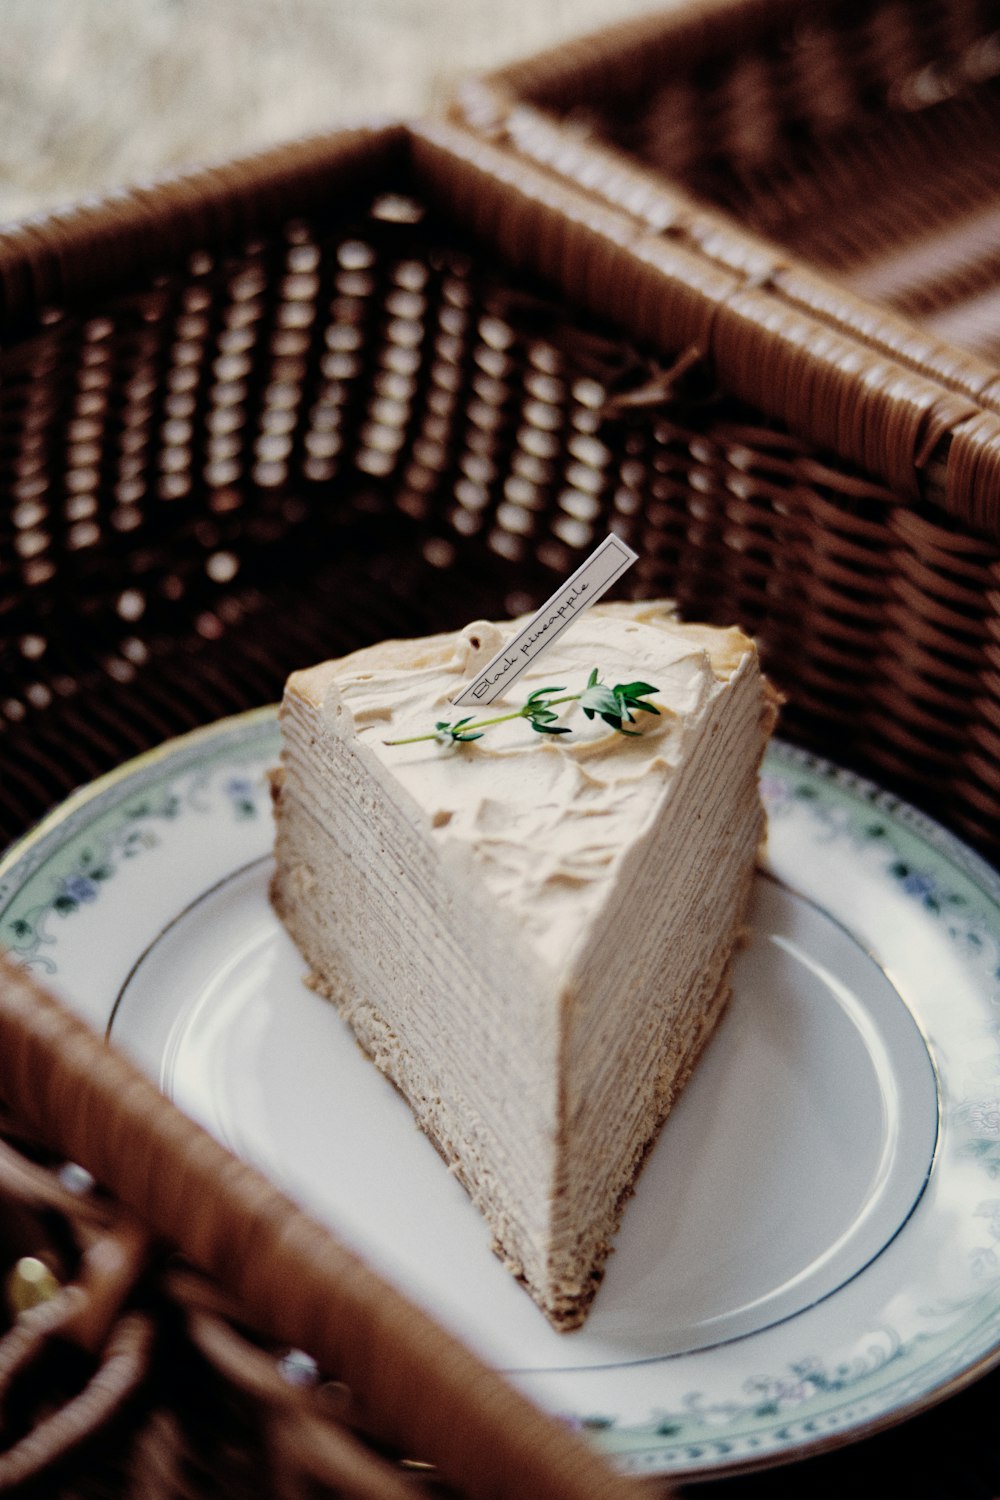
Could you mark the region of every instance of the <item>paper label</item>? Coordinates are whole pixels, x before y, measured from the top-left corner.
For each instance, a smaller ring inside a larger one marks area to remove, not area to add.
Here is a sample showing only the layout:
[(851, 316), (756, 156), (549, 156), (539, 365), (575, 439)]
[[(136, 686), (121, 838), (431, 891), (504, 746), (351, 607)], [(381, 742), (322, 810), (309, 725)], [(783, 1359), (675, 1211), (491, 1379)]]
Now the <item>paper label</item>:
[(489, 704), (502, 695), (524, 670), (538, 658), (584, 610), (597, 601), (636, 561), (638, 554), (614, 534), (610, 534), (536, 613), (519, 632), (452, 701), (455, 708)]

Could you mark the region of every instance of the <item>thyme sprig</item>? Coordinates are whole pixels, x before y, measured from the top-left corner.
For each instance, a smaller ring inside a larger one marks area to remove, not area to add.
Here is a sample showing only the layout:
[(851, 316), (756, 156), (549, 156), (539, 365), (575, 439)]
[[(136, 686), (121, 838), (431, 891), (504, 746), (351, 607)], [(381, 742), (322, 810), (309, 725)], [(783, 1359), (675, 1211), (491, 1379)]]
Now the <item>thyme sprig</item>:
[(593, 668), (585, 688), (577, 693), (565, 693), (563, 686), (549, 686), (536, 689), (518, 709), (495, 716), (476, 720), (470, 715), (456, 721), (438, 721), (432, 732), (384, 742), (393, 746), (434, 740), (443, 745), (465, 744), (481, 738), (484, 731), (494, 725), (524, 718), (534, 731), (541, 734), (557, 735), (570, 733), (572, 727), (558, 724), (555, 708), (578, 701), (587, 719), (598, 717), (619, 733), (635, 736), (637, 731), (626, 728), (626, 723), (634, 724), (636, 711), (659, 715), (659, 708), (643, 700), (659, 689), (642, 681), (608, 686), (600, 681), (598, 668)]

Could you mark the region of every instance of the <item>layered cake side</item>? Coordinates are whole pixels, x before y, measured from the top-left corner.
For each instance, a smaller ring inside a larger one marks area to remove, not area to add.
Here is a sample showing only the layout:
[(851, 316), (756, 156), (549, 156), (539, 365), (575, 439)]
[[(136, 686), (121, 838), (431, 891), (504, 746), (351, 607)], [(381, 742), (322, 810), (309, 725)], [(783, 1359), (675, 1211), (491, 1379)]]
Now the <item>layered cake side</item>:
[(725, 1006), (763, 827), (756, 776), (776, 709), (752, 644), (740, 631), (677, 625), (666, 603), (593, 606), (483, 717), (498, 718), (544, 688), (575, 694), (598, 669), (601, 683), (655, 685), (622, 734), (572, 701), (553, 708), (553, 726), (571, 733), (536, 733), (523, 717), (492, 725), (472, 744), (410, 738), (458, 717), (449, 702), (518, 628), (479, 621), (462, 631), (405, 642), (387, 642), (292, 675), (282, 705), (283, 753), (273, 784), (277, 833), (273, 904), (309, 964), (311, 984), (334, 1001), (370, 1057), (395, 1083), (490, 1225), (495, 1249), (558, 1328), (576, 1327), (585, 1317), (642, 1161)]

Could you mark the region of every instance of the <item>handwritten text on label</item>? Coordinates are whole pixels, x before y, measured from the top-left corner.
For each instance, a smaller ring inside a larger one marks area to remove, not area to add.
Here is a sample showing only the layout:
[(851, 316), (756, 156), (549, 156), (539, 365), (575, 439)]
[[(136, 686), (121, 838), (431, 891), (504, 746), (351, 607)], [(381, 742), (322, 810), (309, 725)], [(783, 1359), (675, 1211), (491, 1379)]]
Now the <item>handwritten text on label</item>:
[(451, 702), (457, 707), (489, 704), (499, 697), (534, 660), (554, 642), (568, 625), (608, 590), (637, 559), (637, 554), (617, 536), (610, 534), (573, 574), (532, 617), (519, 632)]

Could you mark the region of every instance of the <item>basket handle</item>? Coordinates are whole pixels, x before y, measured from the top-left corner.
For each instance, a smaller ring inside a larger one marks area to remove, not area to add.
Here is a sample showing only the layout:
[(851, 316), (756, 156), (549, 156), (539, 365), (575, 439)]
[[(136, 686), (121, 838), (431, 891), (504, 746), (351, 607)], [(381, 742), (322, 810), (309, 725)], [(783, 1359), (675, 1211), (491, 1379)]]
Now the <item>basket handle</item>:
[(0, 1091), (13, 1114), (80, 1166), (236, 1297), (255, 1323), (271, 1337), (310, 1353), (322, 1369), (346, 1383), (395, 1443), (435, 1464), (445, 1478), (473, 1500), (633, 1500), (646, 1486), (619, 1475), (577, 1435), (543, 1414), (428, 1316), (413, 1306), (250, 1166), (242, 1163), (167, 1100), (143, 1074), (11, 961), (0, 956)]

